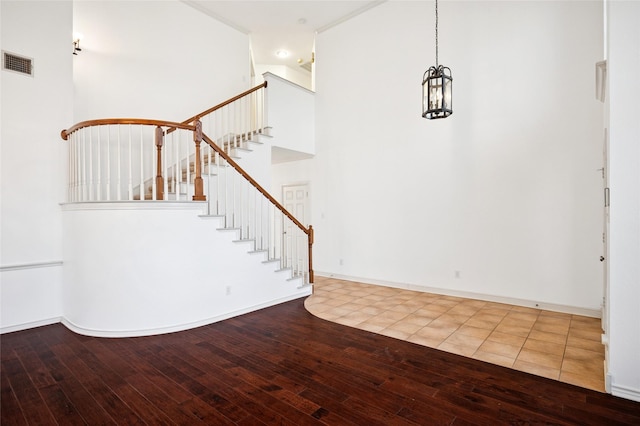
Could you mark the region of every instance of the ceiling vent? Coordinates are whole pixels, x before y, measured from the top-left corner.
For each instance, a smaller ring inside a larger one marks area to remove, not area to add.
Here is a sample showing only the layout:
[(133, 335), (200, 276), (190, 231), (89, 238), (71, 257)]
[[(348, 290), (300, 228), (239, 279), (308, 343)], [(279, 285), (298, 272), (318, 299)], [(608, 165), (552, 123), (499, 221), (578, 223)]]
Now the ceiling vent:
[(33, 59), (26, 57), (3, 51), (3, 69), (6, 70), (16, 72), (25, 75), (33, 76)]

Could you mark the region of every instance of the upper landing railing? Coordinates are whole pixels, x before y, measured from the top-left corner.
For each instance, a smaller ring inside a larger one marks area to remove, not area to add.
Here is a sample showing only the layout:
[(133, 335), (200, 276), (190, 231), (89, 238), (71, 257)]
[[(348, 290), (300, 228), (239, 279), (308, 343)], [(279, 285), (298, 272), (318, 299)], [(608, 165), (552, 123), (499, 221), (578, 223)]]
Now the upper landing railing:
[(269, 259), (280, 259), (281, 268), (292, 268), (294, 276), (302, 276), (305, 282), (313, 282), (312, 256), (313, 228), (304, 226), (239, 165), (230, 155), (232, 149), (239, 148), (256, 134), (267, 133), (266, 112), (264, 106), (266, 82), (180, 123), (168, 121), (130, 118), (93, 120), (81, 122), (61, 132), (61, 137), (69, 142), (69, 177), (68, 202), (156, 201), (177, 200), (208, 201), (209, 212), (224, 219), (225, 227), (239, 230), (241, 240), (254, 240), (255, 250), (267, 251)]

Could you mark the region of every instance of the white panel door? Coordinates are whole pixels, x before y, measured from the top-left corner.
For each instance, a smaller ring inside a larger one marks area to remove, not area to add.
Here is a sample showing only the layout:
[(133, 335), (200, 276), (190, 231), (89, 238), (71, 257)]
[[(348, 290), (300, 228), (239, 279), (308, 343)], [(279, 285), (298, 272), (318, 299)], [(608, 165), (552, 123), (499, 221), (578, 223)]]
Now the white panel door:
[(283, 185), (283, 193), (284, 207), (298, 219), (303, 225), (308, 226), (307, 222), (308, 218), (309, 191), (308, 184), (301, 185)]
[[(285, 234), (283, 252), (283, 256), (285, 259), (285, 266), (289, 267), (296, 266), (298, 270), (305, 270), (305, 260), (304, 256), (308, 243), (306, 234), (298, 231), (291, 221), (286, 220), (283, 228)], [(309, 188), (308, 184), (298, 184), (296, 185), (283, 185), (283, 206), (299, 221), (304, 225), (308, 227), (309, 213)]]

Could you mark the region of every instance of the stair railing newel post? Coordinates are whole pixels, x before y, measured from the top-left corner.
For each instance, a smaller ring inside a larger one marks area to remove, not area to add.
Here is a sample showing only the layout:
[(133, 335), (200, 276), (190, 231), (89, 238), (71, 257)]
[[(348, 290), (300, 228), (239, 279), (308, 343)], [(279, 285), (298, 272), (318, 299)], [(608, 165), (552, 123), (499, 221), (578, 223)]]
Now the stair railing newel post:
[(200, 145), (203, 138), (202, 127), (202, 123), (199, 119), (195, 119), (194, 124), (195, 128), (193, 133), (194, 137), (195, 147), (195, 169), (194, 190), (194, 194), (192, 198), (193, 201), (205, 201), (206, 199), (204, 193), (203, 180), (201, 176), (201, 154)]
[(161, 127), (157, 126), (155, 130), (155, 145), (157, 149), (157, 158), (156, 191), (156, 200), (163, 200), (164, 190), (164, 180), (162, 174), (162, 152), (164, 133)]

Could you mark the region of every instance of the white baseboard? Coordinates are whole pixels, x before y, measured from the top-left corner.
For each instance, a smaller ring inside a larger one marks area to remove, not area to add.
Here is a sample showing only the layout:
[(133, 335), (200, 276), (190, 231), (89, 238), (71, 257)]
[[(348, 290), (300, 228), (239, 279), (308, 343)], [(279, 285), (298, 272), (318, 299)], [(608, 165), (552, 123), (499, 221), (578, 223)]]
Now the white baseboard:
[(564, 313), (597, 318), (601, 318), (601, 310), (536, 301), (470, 292), (453, 290), (410, 284), (343, 275), (316, 271), (314, 275), (330, 278), (335, 278), (343, 280), (383, 286), (430, 293), (466, 298), (513, 305)]
[(50, 318), (36, 321), (9, 326), (0, 328), (0, 334), (10, 333), (13, 332), (25, 330), (38, 327), (45, 326), (57, 323), (62, 322), (62, 317), (55, 317), (54, 318)]
[(63, 317), (60, 322), (72, 331), (78, 334), (94, 337), (116, 338), (129, 337), (138, 337), (164, 334), (182, 331), (191, 329), (211, 324), (275, 305), (311, 295), (311, 286), (308, 287), (304, 287), (294, 294), (283, 298), (277, 299), (220, 315), (204, 319), (199, 321), (172, 326), (149, 329), (131, 330), (99, 330), (87, 328), (77, 325)]
[(635, 401), (640, 403), (640, 389), (635, 389), (623, 386), (612, 384), (611, 387), (611, 394), (615, 396)]

